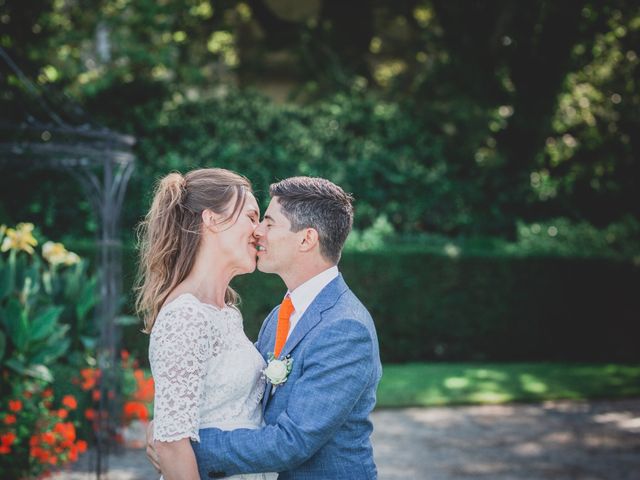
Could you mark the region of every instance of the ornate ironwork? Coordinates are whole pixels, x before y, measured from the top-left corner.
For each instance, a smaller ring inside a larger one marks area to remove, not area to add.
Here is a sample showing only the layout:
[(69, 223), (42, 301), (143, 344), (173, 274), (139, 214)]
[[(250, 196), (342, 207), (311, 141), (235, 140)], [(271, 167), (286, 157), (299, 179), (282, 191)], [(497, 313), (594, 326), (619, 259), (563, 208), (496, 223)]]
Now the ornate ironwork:
[(119, 234), (119, 221), (127, 186), (135, 166), (135, 157), (131, 150), (135, 139), (89, 123), (73, 124), (53, 109), (48, 100), (22, 72), (0, 46), (0, 56), (19, 81), (22, 94), (26, 95), (23, 105), (37, 105), (38, 112), (34, 114), (33, 109), (24, 108), (19, 122), (0, 122), (0, 169), (12, 168), (48, 168), (63, 169), (78, 181), (91, 205), (100, 226), (97, 242), (99, 247), (97, 258), (100, 296), (94, 317), (99, 330), (99, 341), (97, 351), (98, 366), (101, 372), (99, 412), (97, 416), (95, 469), (98, 480), (108, 471), (108, 457), (117, 428), (118, 415), (114, 408), (118, 403), (118, 389), (119, 331), (116, 319), (120, 309), (122, 289), (121, 283), (122, 245)]

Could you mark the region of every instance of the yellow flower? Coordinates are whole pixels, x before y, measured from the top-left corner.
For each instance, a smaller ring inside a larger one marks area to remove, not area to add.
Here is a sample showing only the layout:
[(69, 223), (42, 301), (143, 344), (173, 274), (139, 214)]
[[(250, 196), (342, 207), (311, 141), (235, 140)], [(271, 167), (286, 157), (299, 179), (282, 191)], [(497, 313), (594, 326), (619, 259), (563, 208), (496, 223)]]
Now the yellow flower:
[(65, 259), (64, 263), (68, 266), (73, 265), (79, 263), (81, 259), (80, 258), (76, 253), (72, 252), (68, 252), (68, 254)]
[(63, 264), (68, 266), (76, 264), (80, 261), (80, 257), (76, 254), (67, 250), (62, 243), (47, 241), (42, 248), (42, 256), (52, 265), (56, 265)]
[(5, 252), (9, 250), (15, 250), (19, 251), (22, 250), (30, 254), (34, 253), (33, 247), (39, 244), (32, 234), (34, 227), (34, 225), (30, 223), (19, 223), (15, 229), (11, 228), (7, 228), (5, 233), (6, 235), (0, 248), (0, 251)]

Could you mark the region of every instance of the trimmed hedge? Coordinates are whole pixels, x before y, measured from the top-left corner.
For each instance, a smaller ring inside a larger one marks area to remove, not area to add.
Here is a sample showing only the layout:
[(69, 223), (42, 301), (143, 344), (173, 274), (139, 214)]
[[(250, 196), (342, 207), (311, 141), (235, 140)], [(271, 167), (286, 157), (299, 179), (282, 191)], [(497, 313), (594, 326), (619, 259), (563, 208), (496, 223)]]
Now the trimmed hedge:
[[(436, 361), (586, 361), (640, 362), (638, 343), (640, 336), (640, 268), (630, 263), (590, 259), (582, 259), (491, 256), (461, 256), (456, 258), (404, 249), (384, 252), (345, 252), (340, 268), (347, 282), (371, 312), (377, 327), (383, 362)], [(262, 321), (284, 294), (285, 288), (278, 276), (256, 273), (235, 278), (234, 283), (243, 300), (241, 307), (248, 336), (255, 340)], [(124, 339), (126, 345), (146, 358), (147, 337), (129, 326)], [(131, 267), (136, 262), (124, 262)]]

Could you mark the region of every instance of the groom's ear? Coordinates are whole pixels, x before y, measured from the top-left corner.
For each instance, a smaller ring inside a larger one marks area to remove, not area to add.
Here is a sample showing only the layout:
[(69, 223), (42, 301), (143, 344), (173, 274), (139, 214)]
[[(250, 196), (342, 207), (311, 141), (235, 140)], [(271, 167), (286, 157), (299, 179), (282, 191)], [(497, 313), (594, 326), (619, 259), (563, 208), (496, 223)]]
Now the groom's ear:
[(306, 252), (311, 250), (317, 246), (319, 241), (318, 232), (313, 228), (304, 228), (300, 233), (302, 234), (300, 238), (299, 249), (302, 252)]

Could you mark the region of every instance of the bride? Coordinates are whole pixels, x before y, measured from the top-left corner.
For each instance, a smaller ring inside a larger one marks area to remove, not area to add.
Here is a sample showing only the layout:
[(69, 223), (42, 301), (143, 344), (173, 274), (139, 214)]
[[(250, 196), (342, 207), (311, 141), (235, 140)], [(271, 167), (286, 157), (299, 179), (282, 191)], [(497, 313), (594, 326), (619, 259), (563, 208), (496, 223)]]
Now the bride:
[[(145, 323), (145, 332), (150, 334), (149, 357), (155, 384), (154, 415), (154, 441), (164, 479), (199, 480), (199, 474), (191, 441), (200, 442), (199, 429), (213, 427), (225, 430), (241, 428), (256, 429), (263, 425), (261, 401), (265, 385), (260, 373), (265, 366), (264, 359), (244, 333), (241, 314), (237, 308), (238, 296), (228, 284), (234, 276), (252, 272), (256, 269), (256, 248), (253, 233), (259, 222), (259, 208), (246, 178), (227, 170), (210, 168), (192, 171), (183, 176), (174, 172), (163, 178), (157, 186), (151, 208), (140, 228), (140, 271), (137, 288), (136, 308)], [(275, 479), (278, 474), (254, 474), (231, 477), (250, 479)]]

